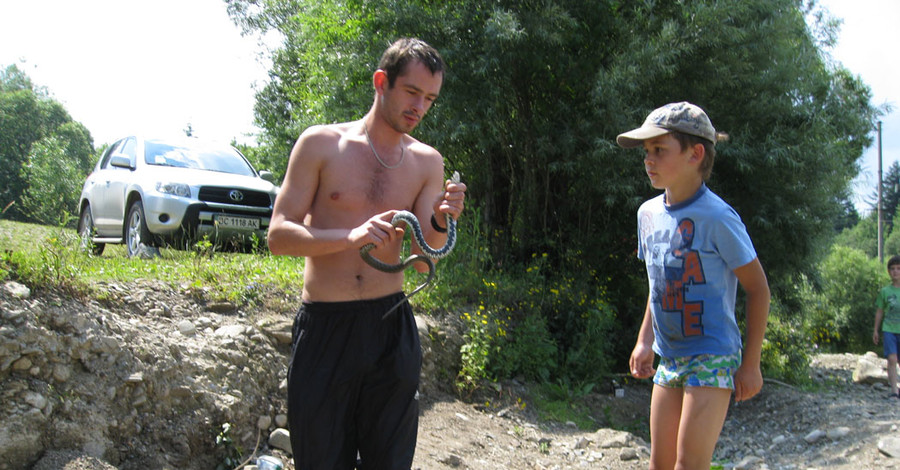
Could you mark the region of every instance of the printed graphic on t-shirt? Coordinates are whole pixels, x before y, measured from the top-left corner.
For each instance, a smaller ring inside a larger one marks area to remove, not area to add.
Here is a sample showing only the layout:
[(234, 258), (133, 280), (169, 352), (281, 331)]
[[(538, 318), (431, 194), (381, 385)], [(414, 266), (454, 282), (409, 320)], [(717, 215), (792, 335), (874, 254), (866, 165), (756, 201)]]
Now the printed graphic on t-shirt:
[(699, 252), (692, 248), (694, 233), (694, 222), (690, 219), (682, 219), (674, 233), (669, 230), (653, 231), (647, 242), (649, 261), (649, 275), (655, 282), (650, 302), (660, 305), (662, 314), (673, 315), (680, 315), (683, 336), (699, 336), (704, 334), (703, 318), (704, 310), (702, 301), (691, 301), (690, 294), (691, 286), (705, 284), (706, 280)]

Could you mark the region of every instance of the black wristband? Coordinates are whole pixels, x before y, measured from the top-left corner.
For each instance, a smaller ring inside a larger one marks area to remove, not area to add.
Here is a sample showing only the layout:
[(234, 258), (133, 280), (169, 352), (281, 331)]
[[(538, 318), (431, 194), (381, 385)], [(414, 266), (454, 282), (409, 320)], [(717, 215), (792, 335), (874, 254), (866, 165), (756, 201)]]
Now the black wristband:
[(431, 219), (431, 224), (434, 230), (440, 233), (447, 233), (448, 229), (444, 227), (440, 227), (437, 222), (434, 214), (432, 214)]

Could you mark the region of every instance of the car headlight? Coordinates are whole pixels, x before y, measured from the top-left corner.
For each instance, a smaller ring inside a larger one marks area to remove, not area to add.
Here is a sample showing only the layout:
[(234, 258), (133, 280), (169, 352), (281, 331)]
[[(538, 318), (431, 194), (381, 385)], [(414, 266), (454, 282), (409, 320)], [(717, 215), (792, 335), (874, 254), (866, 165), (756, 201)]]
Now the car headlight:
[(179, 183), (161, 182), (156, 184), (156, 190), (161, 193), (170, 194), (177, 196), (189, 198), (191, 195), (190, 188), (187, 184)]

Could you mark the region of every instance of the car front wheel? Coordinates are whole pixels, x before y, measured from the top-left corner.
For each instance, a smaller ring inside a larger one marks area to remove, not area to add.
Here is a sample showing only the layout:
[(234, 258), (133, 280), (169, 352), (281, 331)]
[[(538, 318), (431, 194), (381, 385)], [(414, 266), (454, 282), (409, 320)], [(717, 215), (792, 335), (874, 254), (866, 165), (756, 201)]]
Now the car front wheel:
[(96, 233), (93, 223), (92, 215), (90, 206), (86, 205), (82, 210), (80, 216), (77, 229), (77, 232), (80, 236), (82, 248), (86, 250), (90, 248), (93, 254), (98, 256), (101, 255), (104, 250), (105, 244), (101, 243), (93, 243), (92, 239)]
[(145, 216), (142, 204), (140, 200), (136, 200), (130, 205), (126, 219), (126, 229), (125, 236), (127, 256), (132, 257), (137, 256), (141, 253), (142, 245), (151, 245), (151, 235), (146, 225)]

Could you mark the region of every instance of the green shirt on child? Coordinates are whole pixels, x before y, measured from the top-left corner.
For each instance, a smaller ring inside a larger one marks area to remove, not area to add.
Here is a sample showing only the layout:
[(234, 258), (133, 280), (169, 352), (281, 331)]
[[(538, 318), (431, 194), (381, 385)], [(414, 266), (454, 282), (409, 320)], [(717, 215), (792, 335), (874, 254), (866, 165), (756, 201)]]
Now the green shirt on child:
[(884, 315), (882, 325), (882, 331), (891, 333), (900, 334), (900, 287), (896, 287), (891, 284), (881, 289), (876, 300), (876, 307), (882, 309)]

